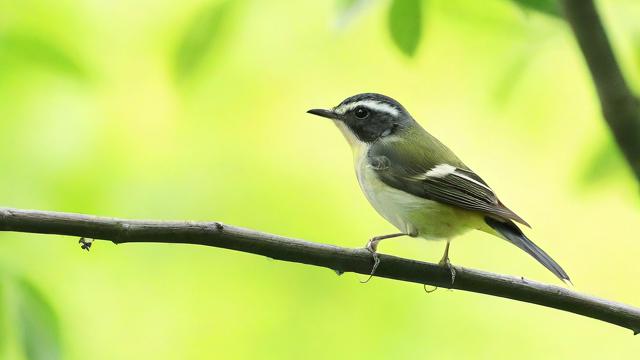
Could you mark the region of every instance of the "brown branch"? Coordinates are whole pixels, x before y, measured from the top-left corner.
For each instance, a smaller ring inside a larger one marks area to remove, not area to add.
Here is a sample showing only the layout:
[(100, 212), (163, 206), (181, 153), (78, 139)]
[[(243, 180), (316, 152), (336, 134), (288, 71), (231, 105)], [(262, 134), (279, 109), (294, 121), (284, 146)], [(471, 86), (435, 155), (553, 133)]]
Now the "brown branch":
[(616, 141), (636, 177), (640, 182), (640, 103), (627, 85), (616, 59), (593, 0), (562, 0), (565, 16), (573, 31), (587, 63), (598, 93), (603, 114), (606, 121), (613, 134)]
[[(0, 208), (0, 231), (52, 234), (107, 240), (117, 244), (131, 242), (195, 244), (230, 249), (269, 257), (274, 259), (330, 268), (339, 273), (352, 272), (368, 275), (372, 266), (372, 257), (366, 250), (346, 248), (294, 239), (214, 222), (182, 222), (126, 220), (77, 214)], [(450, 272), (439, 265), (385, 255), (380, 255), (381, 262), (375, 276), (392, 279), (487, 294), (545, 306), (586, 316), (630, 329), (636, 333), (640, 332), (640, 309), (630, 306), (582, 294), (558, 286), (545, 284), (520, 278), (460, 267), (455, 268), (457, 272), (455, 283), (451, 284)]]

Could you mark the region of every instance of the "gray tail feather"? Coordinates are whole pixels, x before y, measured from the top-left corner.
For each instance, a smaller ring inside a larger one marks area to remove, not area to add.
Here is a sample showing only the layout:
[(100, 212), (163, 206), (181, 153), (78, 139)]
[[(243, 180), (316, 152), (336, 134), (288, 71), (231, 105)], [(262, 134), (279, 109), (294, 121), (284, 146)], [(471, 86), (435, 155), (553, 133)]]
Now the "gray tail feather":
[(550, 271), (562, 280), (571, 284), (571, 281), (569, 277), (559, 264), (554, 261), (549, 255), (527, 238), (519, 228), (511, 221), (496, 220), (496, 219), (489, 217), (485, 217), (485, 222), (492, 228), (502, 235), (510, 242), (526, 252), (547, 268)]

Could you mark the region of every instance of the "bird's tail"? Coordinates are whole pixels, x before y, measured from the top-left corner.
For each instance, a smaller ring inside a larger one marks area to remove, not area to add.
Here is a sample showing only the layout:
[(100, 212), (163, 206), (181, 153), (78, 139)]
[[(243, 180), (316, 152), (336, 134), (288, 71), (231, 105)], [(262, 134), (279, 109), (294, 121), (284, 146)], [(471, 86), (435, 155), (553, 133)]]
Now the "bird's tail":
[(490, 217), (485, 217), (485, 222), (503, 237), (510, 242), (526, 252), (547, 268), (550, 271), (563, 281), (571, 284), (570, 278), (558, 263), (557, 263), (545, 252), (524, 235), (522, 231), (511, 221), (497, 220)]

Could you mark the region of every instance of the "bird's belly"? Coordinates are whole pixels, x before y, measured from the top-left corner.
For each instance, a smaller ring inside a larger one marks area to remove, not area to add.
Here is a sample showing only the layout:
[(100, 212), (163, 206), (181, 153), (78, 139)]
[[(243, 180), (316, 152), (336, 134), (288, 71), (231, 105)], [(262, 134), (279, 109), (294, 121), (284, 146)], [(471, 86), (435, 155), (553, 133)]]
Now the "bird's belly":
[(470, 215), (468, 211), (430, 200), (418, 197), (391, 187), (379, 180), (373, 169), (369, 168), (365, 163), (355, 168), (360, 186), (368, 200), (381, 216), (398, 228), (402, 232), (431, 240), (450, 239), (475, 227), (470, 223)]

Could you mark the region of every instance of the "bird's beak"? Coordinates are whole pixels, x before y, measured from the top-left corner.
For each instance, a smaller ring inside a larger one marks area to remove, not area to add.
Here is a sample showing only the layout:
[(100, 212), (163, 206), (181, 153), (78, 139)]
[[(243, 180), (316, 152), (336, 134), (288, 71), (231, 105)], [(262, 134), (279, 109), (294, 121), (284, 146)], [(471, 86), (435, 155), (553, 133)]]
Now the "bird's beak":
[(313, 114), (319, 116), (331, 119), (336, 119), (338, 118), (338, 114), (331, 110), (321, 109), (312, 109), (307, 111), (307, 113)]

